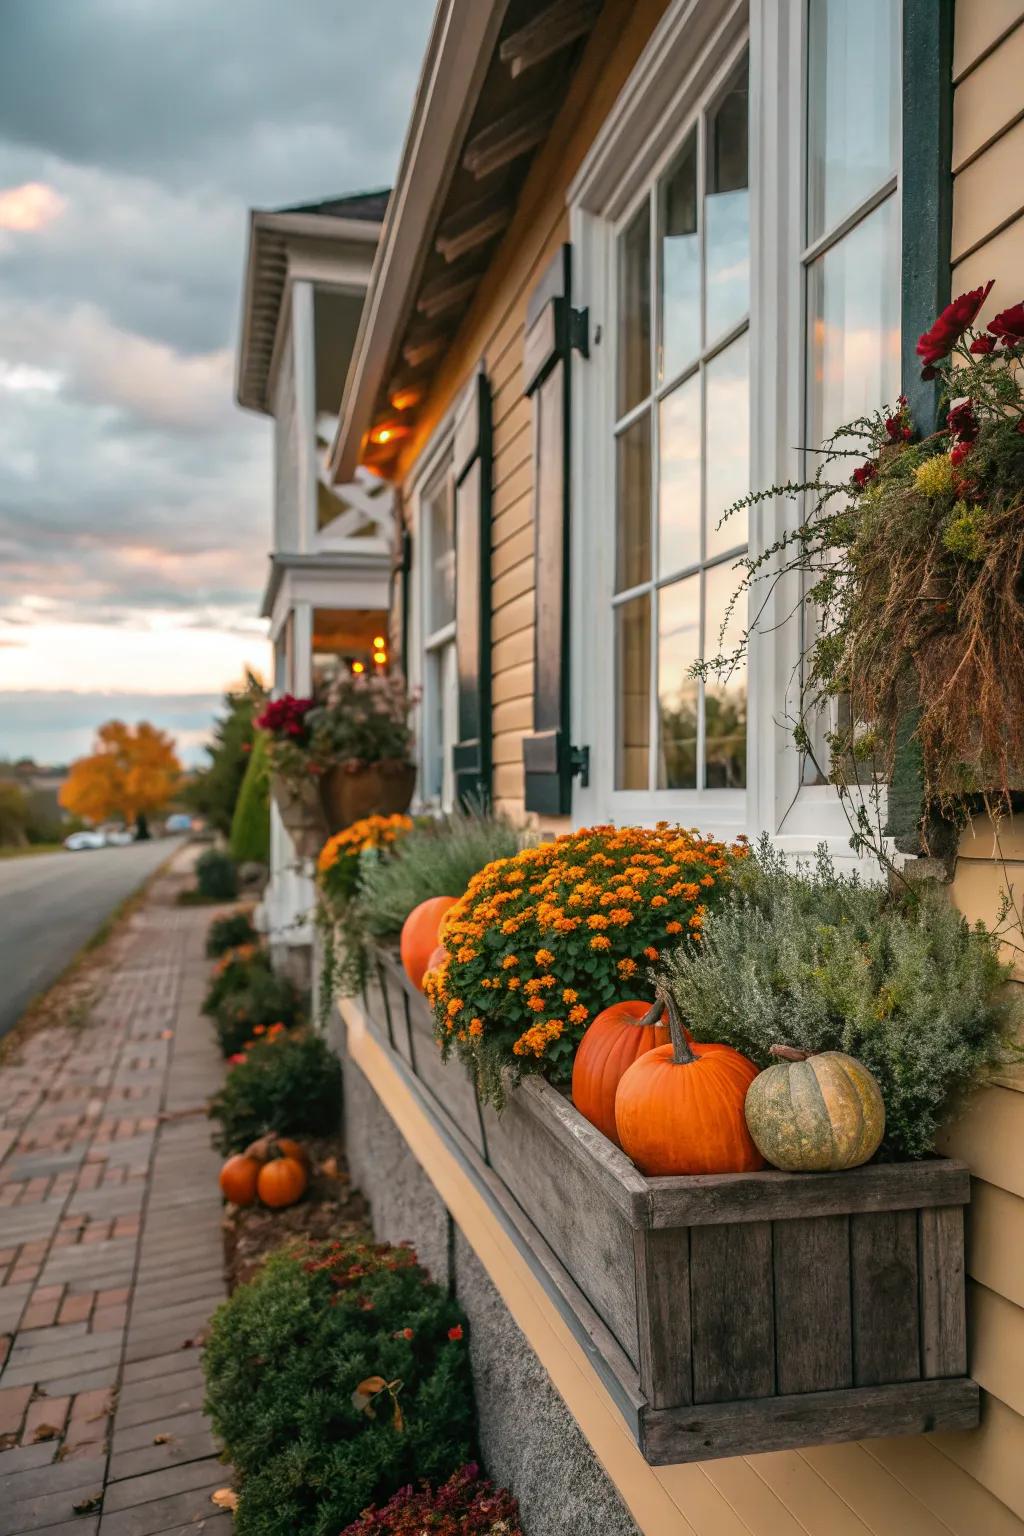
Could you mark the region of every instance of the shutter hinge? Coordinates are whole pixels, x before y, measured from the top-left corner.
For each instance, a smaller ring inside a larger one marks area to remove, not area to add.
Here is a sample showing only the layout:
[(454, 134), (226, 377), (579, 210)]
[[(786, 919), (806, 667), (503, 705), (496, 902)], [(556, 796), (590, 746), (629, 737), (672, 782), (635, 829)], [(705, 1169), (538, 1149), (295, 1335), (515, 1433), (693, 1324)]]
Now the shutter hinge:
[(572, 747), (570, 749), (570, 777), (574, 778), (579, 776), (581, 788), (589, 788), (590, 746)]
[(569, 313), (569, 338), (571, 348), (578, 350), (584, 359), (588, 359), (590, 354), (589, 343), (589, 308), (580, 309), (570, 308)]

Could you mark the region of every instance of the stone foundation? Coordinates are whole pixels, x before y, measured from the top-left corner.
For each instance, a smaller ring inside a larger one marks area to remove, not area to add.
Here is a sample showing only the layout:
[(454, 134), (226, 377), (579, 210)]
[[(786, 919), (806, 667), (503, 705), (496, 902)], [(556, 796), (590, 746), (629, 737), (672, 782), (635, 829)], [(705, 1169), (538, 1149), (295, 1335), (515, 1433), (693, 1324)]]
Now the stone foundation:
[[(528, 1536), (638, 1536), (637, 1529), (572, 1416), (476, 1256), (365, 1076), (349, 1059), (344, 1061), (345, 1140), (352, 1177), (370, 1202), (375, 1232), (380, 1239), (411, 1242), (428, 1271), (455, 1293), (470, 1323), (469, 1341), (477, 1402), (481, 1453), (489, 1475), (518, 1496)], [(340, 1032), (332, 1030), (334, 1044), (341, 1045)]]

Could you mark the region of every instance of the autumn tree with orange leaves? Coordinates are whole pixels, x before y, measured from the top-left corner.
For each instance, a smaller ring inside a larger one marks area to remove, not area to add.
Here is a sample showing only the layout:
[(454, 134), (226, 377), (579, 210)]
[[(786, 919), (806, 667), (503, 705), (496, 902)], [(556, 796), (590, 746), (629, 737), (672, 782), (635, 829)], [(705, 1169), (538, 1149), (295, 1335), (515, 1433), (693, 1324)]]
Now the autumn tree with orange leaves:
[(181, 769), (172, 738), (146, 721), (134, 727), (114, 719), (100, 727), (92, 754), (75, 761), (60, 792), (60, 803), (70, 813), (96, 824), (120, 815), (128, 826), (139, 817), (155, 813), (165, 807), (178, 787)]

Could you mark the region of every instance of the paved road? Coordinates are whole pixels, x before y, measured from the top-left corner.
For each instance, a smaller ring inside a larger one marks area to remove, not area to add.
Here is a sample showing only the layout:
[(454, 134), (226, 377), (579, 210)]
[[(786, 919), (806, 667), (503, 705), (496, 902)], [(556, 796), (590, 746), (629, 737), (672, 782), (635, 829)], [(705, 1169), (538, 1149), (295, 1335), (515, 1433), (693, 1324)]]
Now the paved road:
[(52, 983), (115, 908), (141, 884), (180, 844), (180, 839), (164, 839), (123, 847), (76, 853), (63, 852), (0, 860), (0, 1036), (10, 1029), (30, 1001)]

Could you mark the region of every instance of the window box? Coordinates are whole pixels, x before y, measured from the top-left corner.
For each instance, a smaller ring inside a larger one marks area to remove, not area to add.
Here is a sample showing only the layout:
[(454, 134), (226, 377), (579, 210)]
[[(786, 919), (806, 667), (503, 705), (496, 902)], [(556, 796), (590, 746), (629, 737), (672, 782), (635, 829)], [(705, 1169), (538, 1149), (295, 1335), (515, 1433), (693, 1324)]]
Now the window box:
[(471, 1079), (458, 1062), (440, 1063), (425, 999), (409, 984), (396, 958), (383, 949), (375, 953), (364, 1004), (370, 1029), (404, 1064), (420, 1094), (585, 1346), (651, 1464), (675, 1463), (877, 1436), (972, 1428), (978, 1423), (978, 1386), (966, 1376), (963, 1208), (970, 1198), (968, 1169), (952, 1159), (868, 1167), (839, 1174), (760, 1174), (647, 1179), (560, 1094), (539, 1078), (528, 1078), (499, 1115), (478, 1103)]

